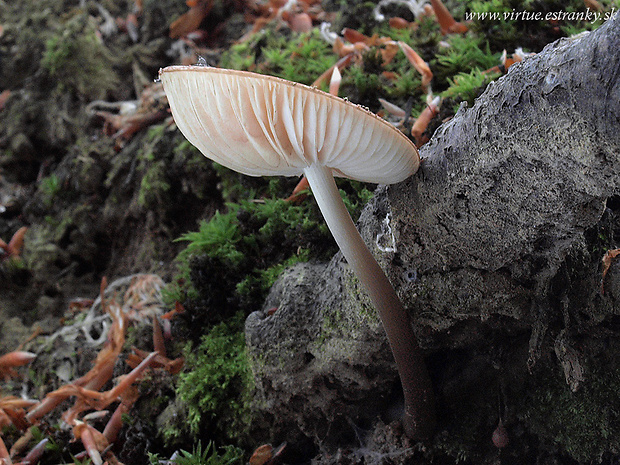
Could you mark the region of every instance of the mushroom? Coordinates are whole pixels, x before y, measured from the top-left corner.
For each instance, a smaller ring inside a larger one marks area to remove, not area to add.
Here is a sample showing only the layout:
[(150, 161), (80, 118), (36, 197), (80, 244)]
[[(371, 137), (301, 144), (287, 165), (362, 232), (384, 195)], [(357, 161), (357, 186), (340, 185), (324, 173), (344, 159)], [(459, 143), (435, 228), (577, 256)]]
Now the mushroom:
[(405, 407), (403, 422), (406, 434), (412, 438), (423, 439), (431, 434), (435, 421), (433, 389), (407, 313), (386, 276), (366, 246), (355, 226), (340, 196), (334, 175), (371, 183), (390, 184), (401, 182), (418, 170), (420, 160), (417, 150), (409, 139), (388, 123), (366, 109), (311, 87), (277, 78), (248, 72), (200, 66), (172, 66), (161, 70), (159, 75), (168, 98), (175, 122), (185, 137), (207, 157), (233, 170), (252, 176), (306, 176), (319, 207), (332, 234), (349, 265), (365, 287), (380, 316), (395, 358), (404, 393)]

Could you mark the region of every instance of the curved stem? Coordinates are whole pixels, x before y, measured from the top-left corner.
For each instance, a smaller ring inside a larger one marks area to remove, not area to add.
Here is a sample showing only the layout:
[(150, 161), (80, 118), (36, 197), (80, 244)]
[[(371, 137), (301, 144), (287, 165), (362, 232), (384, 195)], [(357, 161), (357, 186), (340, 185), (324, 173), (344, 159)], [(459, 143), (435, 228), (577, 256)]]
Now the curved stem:
[(403, 387), (405, 404), (404, 426), (407, 435), (418, 440), (430, 436), (435, 424), (434, 398), (432, 385), (428, 374), (407, 313), (386, 276), (367, 247), (356, 228), (341, 198), (330, 168), (314, 164), (304, 170), (317, 203), (332, 234), (348, 263), (360, 281), (364, 284), (371, 299), (379, 314), (394, 356)]

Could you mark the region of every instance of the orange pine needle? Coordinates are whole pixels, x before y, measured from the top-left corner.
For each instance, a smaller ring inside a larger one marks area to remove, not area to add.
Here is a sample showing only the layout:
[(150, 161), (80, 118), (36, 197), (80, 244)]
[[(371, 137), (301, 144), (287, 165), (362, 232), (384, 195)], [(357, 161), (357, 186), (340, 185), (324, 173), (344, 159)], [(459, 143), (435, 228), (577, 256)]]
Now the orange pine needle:
[(400, 41), (398, 43), (401, 49), (405, 54), (408, 60), (414, 67), (422, 76), (422, 85), (425, 89), (431, 81), (433, 76), (432, 72), (430, 68), (426, 62), (422, 59), (416, 51), (404, 42)]
[(606, 252), (602, 260), (602, 268), (601, 289), (601, 293), (604, 294), (604, 281), (607, 274), (611, 265), (613, 260), (620, 255), (620, 249), (611, 249)]
[[(172, 360), (166, 357), (162, 357), (161, 355), (157, 354), (151, 365), (154, 368), (162, 368), (174, 375), (181, 371), (184, 365), (184, 358), (182, 357)], [(126, 363), (132, 368), (136, 368), (150, 353), (134, 347), (132, 353), (127, 358)]]
[(188, 11), (173, 22), (170, 26), (169, 37), (173, 39), (177, 39), (182, 37), (185, 35), (198, 29), (201, 23), (211, 10), (213, 6), (213, 0), (210, 0), (205, 2), (199, 2)]
[(334, 67), (338, 67), (340, 70), (344, 68), (350, 64), (353, 58), (353, 53), (349, 53), (349, 54), (343, 57), (337, 61), (334, 65), (329, 68), (316, 79), (312, 84), (313, 87), (320, 87), (326, 80), (332, 76)]
[(8, 379), (17, 376), (17, 372), (13, 369), (28, 364), (36, 357), (36, 354), (23, 351), (14, 351), (0, 357), (0, 378)]
[(0, 369), (3, 367), (16, 367), (25, 365), (29, 363), (36, 358), (36, 354), (30, 352), (22, 351), (14, 351), (4, 355), (0, 357)]
[(104, 292), (108, 285), (107, 277), (103, 276), (100, 285), (100, 294), (102, 302), (102, 304), (103, 306)]
[(334, 53), (340, 57), (343, 57), (353, 53), (354, 49), (353, 45), (345, 44), (343, 40), (339, 37), (336, 37), (333, 44), (332, 49)]
[[(7, 90), (2, 91), (0, 94), (0, 111), (3, 110), (11, 94), (11, 91), (7, 89)], [(2, 35), (0, 32), (0, 36)]]
[(306, 177), (304, 175), (294, 189), (292, 193), (285, 201), (290, 202), (294, 202), (302, 200), (306, 197), (302, 192), (309, 190), (309, 183)]
[(34, 464), (38, 463), (46, 449), (49, 438), (43, 438), (38, 444), (34, 446), (22, 460), (21, 464)]
[(393, 17), (389, 19), (389, 26), (395, 29), (405, 29), (409, 28), (410, 24), (408, 21), (403, 18), (399, 17)]
[(431, 5), (435, 13), (435, 15), (440, 26), (442, 34), (457, 33), (462, 33), (467, 32), (468, 29), (466, 25), (455, 21), (450, 13), (441, 0), (431, 0)]
[(0, 409), (0, 430), (4, 429), (5, 427), (9, 427), (13, 424), (10, 418), (4, 411), (5, 410)]
[(290, 14), (286, 20), (289, 26), (292, 31), (297, 32), (303, 33), (308, 32), (312, 30), (312, 20), (310, 16), (306, 13), (302, 13)]
[(360, 42), (369, 45), (372, 39), (369, 37), (353, 29), (349, 28), (344, 28), (342, 32), (344, 38), (349, 42), (353, 44)]
[(249, 465), (263, 465), (269, 462), (273, 457), (273, 446), (270, 444), (265, 444), (258, 447), (254, 452), (249, 460)]
[(342, 78), (341, 74), (337, 66), (334, 66), (334, 70), (333, 70), (329, 86), (329, 93), (335, 96), (338, 96), (338, 93)]
[(28, 229), (27, 227), (23, 226), (14, 234), (10, 241), (8, 245), (9, 254), (13, 254), (15, 256), (19, 256), (23, 247), (24, 240), (24, 236)]
[(391, 62), (398, 52), (399, 47), (397, 43), (392, 41), (393, 42), (388, 42), (383, 45), (385, 46), (381, 48), (380, 51), (382, 58), (382, 66), (385, 66)]
[(122, 416), (129, 411), (129, 407), (123, 403), (120, 403), (117, 407), (104, 429), (103, 434), (108, 442), (111, 443), (115, 442), (121, 429), (123, 425)]
[(163, 357), (166, 357), (166, 352), (164, 339), (161, 326), (156, 315), (153, 315), (153, 343), (154, 349), (157, 353)]
[(144, 371), (150, 367), (153, 361), (158, 354), (157, 352), (152, 352), (135, 368), (128, 374), (124, 376), (122, 380), (113, 388), (103, 394), (102, 399), (99, 405), (99, 408), (104, 408), (108, 405), (113, 402), (136, 381), (141, 377)]
[(181, 314), (185, 311), (183, 306), (180, 302), (176, 301), (175, 304), (175, 308), (172, 310), (162, 315), (161, 318), (166, 320), (170, 320), (175, 316), (179, 314)]
[[(45, 398), (30, 410), (26, 417), (31, 422), (35, 422), (54, 409), (67, 398), (73, 395), (79, 396), (82, 392), (77, 388), (82, 388), (88, 392), (96, 391), (105, 385), (112, 377), (114, 365), (125, 341), (125, 314), (121, 311), (113, 311), (113, 307), (107, 304), (103, 297), (104, 291), (107, 286), (107, 280), (104, 276), (101, 283), (100, 291), (103, 305), (112, 317), (113, 322), (108, 333), (108, 339), (104, 347), (98, 354), (93, 367), (84, 375), (71, 383), (47, 394)], [(79, 401), (66, 414), (68, 418), (74, 417), (86, 408), (84, 403)]]
[(79, 438), (83, 444), (86, 451), (94, 465), (103, 465), (103, 461), (101, 457), (100, 452), (108, 446), (107, 440), (101, 433), (91, 426), (81, 421), (75, 421), (75, 424), (73, 428), (73, 432), (75, 439)]
[(14, 234), (8, 244), (0, 239), (0, 249), (3, 249), (7, 255), (5, 258), (16, 257), (20, 256), (24, 241), (24, 236), (28, 229), (28, 228), (24, 226), (18, 229)]
[(29, 407), (37, 403), (37, 401), (19, 398), (14, 396), (7, 396), (0, 399), (0, 409), (19, 409)]
[(600, 3), (596, 0), (584, 0), (584, 5), (594, 11), (601, 11), (604, 9), (603, 8)]
[(439, 110), (437, 103), (431, 102), (421, 113), (413, 125), (411, 130), (411, 134), (415, 141), (416, 145), (418, 148), (426, 142), (426, 141), (422, 136), (424, 132), (427, 128), (431, 120), (438, 114)]
[(406, 115), (405, 111), (401, 108), (394, 104), (384, 99), (380, 98), (378, 100), (386, 111), (391, 114), (400, 118), (404, 118)]
[(15, 457), (17, 455), (22, 453), (26, 448), (31, 441), (32, 441), (33, 437), (32, 427), (30, 427), (20, 438), (15, 441), (10, 450), (9, 453), (11, 457)]

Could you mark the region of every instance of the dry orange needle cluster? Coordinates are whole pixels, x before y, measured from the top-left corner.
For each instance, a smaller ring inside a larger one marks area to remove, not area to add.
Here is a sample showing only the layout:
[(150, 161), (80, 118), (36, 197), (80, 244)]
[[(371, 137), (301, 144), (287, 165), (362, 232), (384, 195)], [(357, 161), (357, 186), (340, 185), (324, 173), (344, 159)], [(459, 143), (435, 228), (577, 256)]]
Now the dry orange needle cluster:
[[(172, 373), (178, 373), (182, 368), (184, 359), (169, 360), (166, 355), (161, 327), (154, 315), (153, 336), (155, 351), (149, 353), (135, 348), (127, 361), (132, 369), (129, 374), (119, 377), (115, 386), (106, 391), (99, 391), (112, 379), (114, 367), (124, 345), (127, 323), (130, 318), (139, 318), (141, 311), (148, 311), (153, 301), (150, 290), (158, 283), (147, 277), (134, 280), (125, 294), (125, 303), (122, 307), (113, 299), (104, 299), (104, 291), (107, 285), (104, 277), (101, 287), (101, 307), (112, 319), (105, 344), (98, 354), (92, 368), (85, 375), (49, 393), (40, 401), (24, 400), (11, 396), (0, 398), (0, 427), (12, 425), (25, 433), (8, 452), (0, 437), (0, 465), (14, 464), (13, 459), (22, 453), (32, 438), (30, 427), (70, 397), (75, 397), (74, 405), (62, 414), (62, 420), (72, 427), (75, 440), (81, 441), (93, 464), (104, 465), (104, 454), (108, 463), (120, 463), (107, 449), (113, 444), (122, 426), (122, 414), (128, 411), (139, 395), (134, 385), (148, 368), (163, 368)], [(14, 368), (33, 361), (35, 354), (17, 351), (0, 357), (0, 375), (15, 376)], [(115, 402), (119, 402), (102, 433), (89, 424), (86, 420), (108, 414), (103, 410)], [(36, 464), (43, 452), (44, 445), (38, 444), (22, 459), (22, 463)], [(95, 412), (83, 415), (87, 411)], [(142, 303), (139, 299), (148, 300)]]
[[(245, 21), (253, 24), (251, 30), (238, 40), (241, 42), (245, 41), (272, 21), (277, 21), (288, 26), (292, 30), (296, 32), (307, 32), (311, 30), (314, 22), (319, 21), (325, 17), (319, 0), (269, 0), (265, 1), (255, 0), (236, 0), (235, 4), (237, 11), (245, 11)], [(193, 35), (204, 38), (208, 33), (200, 33), (201, 24), (213, 9), (214, 0), (187, 0), (186, 3), (190, 9), (170, 25), (169, 36), (174, 39), (186, 39)]]
[(311, 30), (313, 26), (313, 22), (319, 21), (326, 16), (322, 9), (319, 0), (270, 0), (266, 1), (252, 0), (247, 2), (254, 14), (250, 15), (246, 15), (246, 21), (254, 23), (253, 28), (238, 41), (242, 42), (245, 41), (272, 21), (279, 20), (288, 26), (292, 31), (299, 32), (307, 32)]

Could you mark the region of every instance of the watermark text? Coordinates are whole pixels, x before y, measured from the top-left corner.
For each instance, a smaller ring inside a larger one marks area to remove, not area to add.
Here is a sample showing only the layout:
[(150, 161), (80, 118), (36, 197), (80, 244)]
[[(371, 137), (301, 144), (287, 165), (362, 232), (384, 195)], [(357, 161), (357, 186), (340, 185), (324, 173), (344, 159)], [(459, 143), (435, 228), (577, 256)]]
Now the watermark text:
[(585, 11), (568, 11), (542, 12), (520, 11), (515, 10), (500, 12), (465, 12), (465, 21), (478, 20), (507, 21), (576, 21), (594, 23), (600, 21), (606, 21), (613, 18), (618, 14), (618, 10), (614, 8), (608, 12), (593, 11), (589, 8)]

